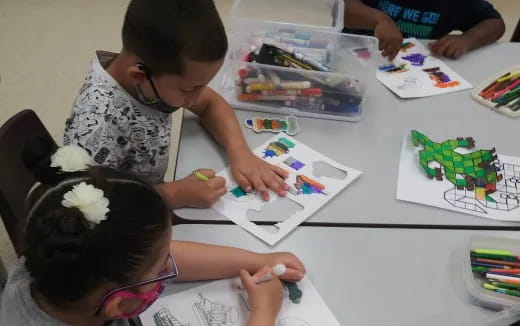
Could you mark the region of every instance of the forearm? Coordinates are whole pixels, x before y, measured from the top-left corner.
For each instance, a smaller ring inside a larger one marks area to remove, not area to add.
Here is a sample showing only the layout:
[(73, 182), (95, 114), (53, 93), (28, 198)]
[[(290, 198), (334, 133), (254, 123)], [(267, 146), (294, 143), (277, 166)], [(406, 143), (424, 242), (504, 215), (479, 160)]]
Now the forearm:
[(248, 321), (247, 326), (274, 326), (275, 324), (275, 318), (273, 318), (270, 314), (266, 314), (261, 312), (252, 312)]
[(367, 6), (359, 0), (345, 0), (344, 22), (345, 26), (351, 28), (364, 29), (368, 29), (372, 30), (375, 29), (375, 26), (382, 21), (391, 20), (391, 18), (381, 11)]
[(203, 104), (205, 108), (197, 113), (203, 125), (217, 141), (220, 144), (225, 148), (226, 152), (230, 155), (238, 150), (249, 149), (244, 137), (236, 116), (231, 106), (217, 93), (210, 88), (206, 88), (204, 96), (207, 100)]
[(213, 245), (201, 243), (184, 241), (172, 241), (170, 246), (172, 254), (175, 258), (179, 269), (179, 275), (177, 279), (181, 281), (188, 281), (218, 279), (238, 276), (241, 269), (254, 273), (266, 264), (263, 260), (263, 255), (245, 250), (231, 247)]
[(481, 22), (470, 29), (463, 33), (463, 35), (467, 40), (470, 48), (468, 49), (470, 50), (492, 43), (496, 41), (503, 35), (505, 31), (505, 27), (504, 23), (502, 19), (488, 19)]

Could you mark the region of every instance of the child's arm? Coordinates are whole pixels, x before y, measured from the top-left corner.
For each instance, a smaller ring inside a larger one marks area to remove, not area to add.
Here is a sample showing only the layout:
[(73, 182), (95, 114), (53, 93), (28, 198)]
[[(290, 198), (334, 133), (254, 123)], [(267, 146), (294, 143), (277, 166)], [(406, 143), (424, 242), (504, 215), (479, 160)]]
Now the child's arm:
[(270, 164), (264, 161), (253, 154), (246, 143), (237, 119), (231, 107), (223, 98), (210, 88), (206, 87), (203, 91), (200, 103), (196, 106), (189, 109), (198, 115), (202, 123), (208, 130), (225, 149), (230, 159), (230, 166), (233, 177), (238, 184), (246, 191), (251, 191), (254, 189), (261, 192), (264, 200), (269, 200), (269, 195), (268, 188), (283, 196), (287, 193), (288, 187), (283, 180), (288, 176), (288, 172), (279, 167)]
[(241, 270), (246, 270), (250, 273), (255, 273), (264, 266), (273, 266), (277, 264), (284, 264), (287, 268), (287, 272), (280, 277), (284, 279), (299, 280), (304, 276), (305, 268), (298, 258), (289, 253), (278, 253), (262, 254), (236, 248), (183, 241), (172, 241), (170, 247), (172, 255), (175, 257), (179, 270), (179, 275), (176, 280), (187, 281), (218, 279), (238, 276)]
[(382, 51), (382, 55), (389, 58), (391, 61), (398, 53), (402, 44), (403, 36), (399, 29), (391, 18), (380, 10), (369, 7), (364, 4), (359, 0), (345, 0), (345, 11), (344, 20), (345, 26), (350, 28), (367, 29), (373, 30), (375, 36), (379, 41), (379, 50)]
[(458, 58), (469, 51), (494, 42), (498, 40), (505, 33), (505, 26), (503, 20), (500, 18), (495, 18), (482, 21), (462, 34), (460, 35), (446, 35), (437, 41), (430, 43), (431, 53), (437, 56), (442, 56), (454, 59)]

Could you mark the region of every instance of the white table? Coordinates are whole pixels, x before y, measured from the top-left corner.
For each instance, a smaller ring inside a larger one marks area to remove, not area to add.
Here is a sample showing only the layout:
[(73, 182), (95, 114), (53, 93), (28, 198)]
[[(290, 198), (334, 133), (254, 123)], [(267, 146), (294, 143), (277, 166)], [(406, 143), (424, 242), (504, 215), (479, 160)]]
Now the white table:
[[(397, 176), (401, 145), (404, 135), (412, 129), (421, 130), (435, 140), (441, 140), (448, 136), (473, 136), (476, 140), (476, 145), (485, 148), (496, 147), (498, 153), (520, 157), (520, 120), (515, 120), (494, 112), (473, 100), (469, 90), (426, 98), (405, 100), (399, 99), (374, 78), (370, 82), (364, 110), (364, 119), (357, 123), (353, 123), (306, 118), (299, 118), (299, 123), (302, 131), (296, 136), (298, 140), (343, 164), (364, 171), (362, 176), (307, 221), (317, 223), (354, 223), (407, 224), (485, 227), (520, 227), (518, 223), (500, 222), (396, 200)], [(194, 168), (208, 167), (219, 171), (229, 164), (222, 150), (202, 128), (193, 114), (186, 113), (182, 130), (176, 175), (177, 179), (188, 175)], [(520, 43), (498, 43), (476, 50), (456, 61), (446, 61), (450, 66), (475, 86), (496, 72), (520, 61)], [(237, 110), (237, 115), (249, 145), (253, 149), (273, 135), (269, 133), (257, 134), (243, 126), (244, 119), (256, 116), (268, 116), (272, 114)], [(182, 209), (175, 212), (184, 219), (197, 220), (217, 220), (225, 218), (212, 209)]]
[[(470, 299), (461, 281), (461, 265), (459, 257), (464, 254), (470, 236), (494, 236), (520, 239), (520, 234), (508, 231), (415, 230), (381, 229), (300, 227), (276, 246), (272, 248), (236, 226), (194, 225), (179, 225), (173, 227), (173, 238), (179, 240), (201, 241), (214, 244), (234, 246), (262, 252), (275, 251), (290, 251), (296, 254), (305, 264), (310, 278), (331, 310), (342, 325), (368, 326), (373, 325), (395, 326), (414, 325), (428, 326), (483, 325), (498, 313), (470, 304)], [(184, 283), (168, 288), (165, 295), (194, 286), (201, 283)]]

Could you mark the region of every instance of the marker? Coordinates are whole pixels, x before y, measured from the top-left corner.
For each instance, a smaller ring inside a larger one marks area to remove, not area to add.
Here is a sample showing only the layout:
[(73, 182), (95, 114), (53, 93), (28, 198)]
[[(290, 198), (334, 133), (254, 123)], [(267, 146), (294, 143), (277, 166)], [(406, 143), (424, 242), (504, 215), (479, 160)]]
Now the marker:
[(504, 282), (499, 282), (493, 281), (490, 283), (498, 287), (509, 289), (520, 289), (520, 284), (512, 284)]
[(506, 294), (518, 297), (520, 297), (520, 291), (518, 291), (507, 289), (497, 287), (491, 284), (485, 283), (484, 282), (483, 287), (486, 289), (498, 292), (499, 293)]
[(310, 57), (296, 50), (292, 47), (288, 47), (288, 52), (290, 53), (298, 59), (307, 64), (311, 66), (316, 70), (325, 72), (329, 72), (330, 70), (329, 68), (319, 62), (318, 62)]
[(520, 72), (517, 72), (513, 74), (510, 73), (509, 75), (505, 76), (502, 77), (497, 80), (498, 82), (502, 82), (517, 78), (518, 77), (520, 77)]
[(322, 96), (323, 92), (324, 91), (320, 88), (306, 88), (308, 89), (290, 90), (285, 89), (279, 90), (267, 90), (261, 91), (262, 95), (298, 95), (313, 96), (318, 97)]
[(470, 256), (473, 258), (482, 258), (495, 259), (511, 261), (519, 261), (519, 257), (517, 256), (509, 255), (505, 255), (485, 254), (480, 254), (473, 252), (471, 252)]
[(196, 170), (195, 170), (192, 172), (195, 177), (200, 180), (204, 181), (208, 181), (209, 179), (209, 178)]
[(504, 275), (502, 275), (494, 273), (486, 273), (486, 278), (495, 280), (502, 281), (514, 282), (514, 284), (520, 284), (520, 277), (516, 277)]
[[(283, 264), (278, 264), (273, 267), (271, 271), (264, 275), (258, 278), (254, 277), (253, 278), (254, 282), (257, 284), (271, 280), (273, 276), (272, 274), (279, 276), (284, 275), (287, 269), (285, 265)], [(248, 310), (251, 310), (248, 299), (247, 292), (245, 291), (241, 282), (238, 283), (238, 288), (241, 289), (240, 293)]]
[(238, 96), (238, 100), (241, 101), (245, 102), (254, 101), (291, 101), (296, 100), (296, 95), (268, 95), (248, 94), (239, 94)]
[(490, 264), (485, 263), (477, 262), (472, 261), (471, 264), (473, 266), (477, 266), (490, 268), (497, 269), (503, 269), (510, 268), (510, 267), (502, 265)]
[(481, 258), (477, 258), (476, 261), (482, 263), (494, 264), (499, 265), (503, 265), (513, 267), (520, 268), (520, 263), (518, 262), (505, 261), (501, 260), (487, 259)]

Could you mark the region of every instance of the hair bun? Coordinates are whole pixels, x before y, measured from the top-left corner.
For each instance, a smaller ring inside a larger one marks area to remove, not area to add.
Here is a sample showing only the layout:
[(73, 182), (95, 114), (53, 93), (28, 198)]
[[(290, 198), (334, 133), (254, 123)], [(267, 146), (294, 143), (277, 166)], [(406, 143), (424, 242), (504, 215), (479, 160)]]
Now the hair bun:
[(42, 258), (55, 263), (75, 261), (81, 255), (82, 249), (89, 230), (89, 223), (78, 209), (74, 208), (60, 208), (52, 211), (46, 216), (37, 220), (37, 228), (40, 228), (40, 234), (42, 234), (41, 253), (43, 256)]
[(27, 140), (22, 150), (22, 159), (27, 169), (31, 171), (36, 179), (43, 184), (54, 184), (58, 182), (60, 178), (58, 173), (60, 169), (51, 167), (51, 157), (58, 148), (51, 138), (40, 136), (36, 136)]

